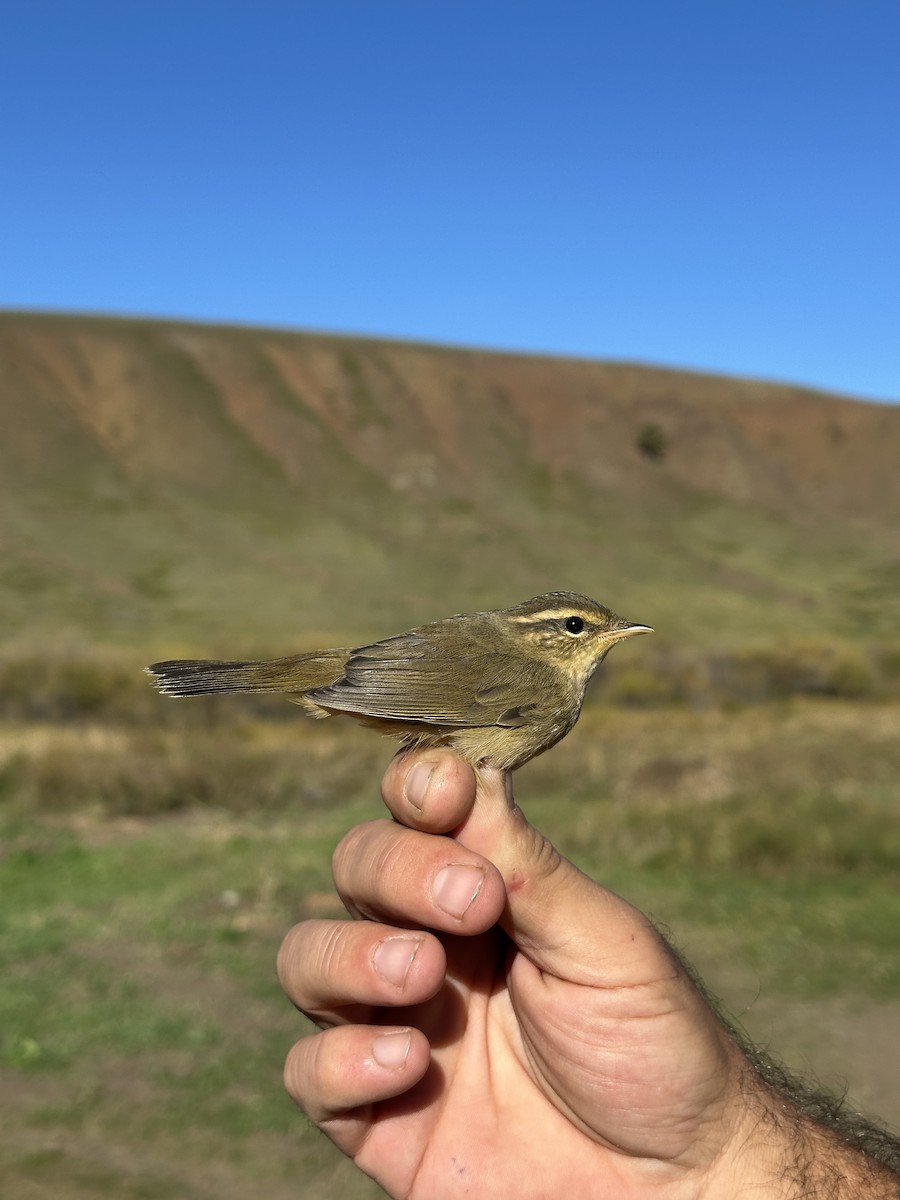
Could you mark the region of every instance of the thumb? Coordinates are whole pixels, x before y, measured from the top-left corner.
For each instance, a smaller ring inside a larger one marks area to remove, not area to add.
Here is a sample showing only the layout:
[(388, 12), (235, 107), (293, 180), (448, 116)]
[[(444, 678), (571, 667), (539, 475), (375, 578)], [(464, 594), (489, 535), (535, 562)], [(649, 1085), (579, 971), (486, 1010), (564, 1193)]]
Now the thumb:
[(511, 773), (481, 766), (476, 772), (477, 787), (475, 804), (466, 820), (453, 832), (456, 841), (489, 859), (499, 870), (506, 886), (507, 902), (499, 923), (521, 951), (542, 971), (576, 983), (614, 987), (654, 982), (678, 970), (667, 946), (648, 919), (628, 902), (590, 879), (565, 857), (526, 818), (513, 799)]

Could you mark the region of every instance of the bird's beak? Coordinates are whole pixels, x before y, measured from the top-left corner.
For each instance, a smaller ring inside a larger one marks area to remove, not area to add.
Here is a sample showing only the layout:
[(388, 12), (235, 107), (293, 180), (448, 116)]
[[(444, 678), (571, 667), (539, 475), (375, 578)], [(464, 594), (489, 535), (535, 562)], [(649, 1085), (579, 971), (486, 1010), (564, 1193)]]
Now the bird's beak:
[(607, 633), (606, 638), (611, 644), (623, 639), (636, 635), (654, 632), (652, 627), (636, 624), (626, 624), (620, 628), (612, 630)]

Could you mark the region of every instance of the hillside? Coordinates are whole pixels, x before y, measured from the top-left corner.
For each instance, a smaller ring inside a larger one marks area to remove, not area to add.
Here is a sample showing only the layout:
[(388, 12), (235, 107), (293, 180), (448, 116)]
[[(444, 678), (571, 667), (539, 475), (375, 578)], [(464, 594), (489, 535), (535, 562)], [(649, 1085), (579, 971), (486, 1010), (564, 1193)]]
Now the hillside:
[[(0, 640), (9, 647), (79, 642), (234, 653), (297, 646), (321, 637), (368, 638), (453, 611), (512, 602), (553, 587), (587, 592), (659, 630), (663, 641), (735, 646), (801, 633), (866, 639), (896, 637), (900, 612), (900, 410), (787, 386), (628, 365), (253, 329), (100, 318), (0, 314)], [(645, 425), (656, 424), (668, 439), (666, 455), (654, 460), (637, 447)]]

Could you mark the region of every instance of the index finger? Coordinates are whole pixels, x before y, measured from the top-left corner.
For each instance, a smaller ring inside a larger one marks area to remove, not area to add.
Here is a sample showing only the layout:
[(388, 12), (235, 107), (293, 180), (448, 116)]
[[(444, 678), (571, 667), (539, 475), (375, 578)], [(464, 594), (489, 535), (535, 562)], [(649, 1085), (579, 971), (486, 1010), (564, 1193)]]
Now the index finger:
[(386, 770), (382, 784), (382, 797), (393, 817), (400, 823), (423, 832), (442, 834), (451, 832), (467, 819), (475, 803), (476, 779), (473, 769), (449, 749), (432, 748), (425, 750), (402, 752), (393, 759)]

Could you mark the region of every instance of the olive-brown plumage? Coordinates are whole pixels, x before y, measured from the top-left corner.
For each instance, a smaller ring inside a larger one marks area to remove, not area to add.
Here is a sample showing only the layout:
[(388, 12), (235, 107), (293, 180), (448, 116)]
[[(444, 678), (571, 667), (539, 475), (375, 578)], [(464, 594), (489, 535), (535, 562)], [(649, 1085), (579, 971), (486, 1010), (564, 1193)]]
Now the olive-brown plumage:
[(599, 603), (575, 593), (555, 592), (533, 598), (511, 608), (453, 616), (362, 647), (329, 649), (258, 662), (176, 660), (157, 663), (148, 668), (163, 694), (182, 696), (227, 692), (282, 692), (316, 718), (345, 714), (399, 738), (403, 746), (449, 745), (473, 765), (485, 762), (505, 770), (515, 768), (557, 743), (573, 726), (579, 716), (587, 683), (610, 648), (621, 639), (652, 630), (624, 620)]

